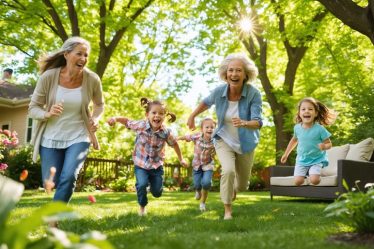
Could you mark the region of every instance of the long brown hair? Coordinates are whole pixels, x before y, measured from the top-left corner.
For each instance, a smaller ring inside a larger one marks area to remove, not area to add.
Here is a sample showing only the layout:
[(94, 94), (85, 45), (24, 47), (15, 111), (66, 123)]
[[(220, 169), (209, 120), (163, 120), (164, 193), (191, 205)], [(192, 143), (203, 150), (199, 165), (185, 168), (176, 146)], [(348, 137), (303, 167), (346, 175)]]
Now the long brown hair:
[(173, 122), (176, 120), (176, 116), (175, 114), (168, 111), (165, 105), (165, 104), (158, 100), (151, 100), (147, 98), (143, 97), (142, 99), (141, 97), (141, 107), (142, 105), (145, 109), (146, 113), (149, 113), (150, 110), (153, 105), (157, 105), (161, 106), (164, 111), (166, 116), (170, 116), (171, 117), (167, 120), (172, 123)]
[(41, 73), (45, 72), (46, 70), (61, 67), (66, 65), (66, 60), (64, 55), (67, 51), (68, 53), (72, 51), (73, 51), (75, 47), (81, 44), (87, 45), (88, 51), (90, 51), (90, 43), (86, 40), (80, 37), (75, 36), (70, 38), (65, 41), (60, 49), (51, 54), (42, 56), (38, 61), (38, 64), (40, 72)]
[(329, 125), (333, 124), (336, 119), (337, 115), (337, 113), (331, 109), (330, 109), (325, 105), (319, 101), (311, 97), (307, 97), (303, 99), (298, 103), (298, 109), (297, 114), (295, 118), (296, 123), (301, 123), (302, 121), (301, 117), (300, 116), (300, 108), (302, 103), (306, 102), (311, 103), (314, 107), (317, 113), (317, 117), (315, 118), (315, 122), (317, 122), (322, 125)]

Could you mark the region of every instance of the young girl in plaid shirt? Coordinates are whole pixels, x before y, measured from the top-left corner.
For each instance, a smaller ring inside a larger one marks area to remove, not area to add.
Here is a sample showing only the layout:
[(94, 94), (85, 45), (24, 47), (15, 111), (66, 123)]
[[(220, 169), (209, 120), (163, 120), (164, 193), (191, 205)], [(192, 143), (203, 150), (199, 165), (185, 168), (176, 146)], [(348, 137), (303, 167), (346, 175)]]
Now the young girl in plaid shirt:
[(195, 134), (182, 136), (178, 137), (178, 140), (193, 141), (195, 145), (194, 148), (194, 156), (192, 164), (193, 168), (193, 172), (194, 186), (196, 191), (195, 198), (200, 201), (200, 209), (202, 212), (206, 210), (206, 206), (205, 204), (211, 185), (212, 177), (214, 166), (213, 156), (215, 152), (212, 137), (213, 132), (215, 128), (216, 124), (211, 118), (205, 118), (201, 123), (201, 132)]
[(174, 122), (176, 118), (174, 114), (167, 111), (164, 104), (157, 100), (152, 101), (142, 97), (141, 104), (145, 109), (146, 113), (146, 119), (134, 121), (124, 117), (112, 117), (107, 121), (110, 126), (114, 126), (117, 121), (130, 129), (136, 132), (135, 148), (133, 154), (133, 159), (135, 166), (136, 185), (138, 204), (139, 202), (139, 215), (143, 217), (146, 213), (145, 207), (148, 203), (147, 192), (147, 186), (150, 185), (150, 191), (154, 197), (158, 198), (162, 195), (163, 187), (163, 167), (165, 156), (165, 143), (174, 148), (180, 162), (184, 167), (188, 167), (182, 156), (180, 149), (176, 139), (171, 133), (170, 129), (166, 128), (163, 124), (166, 115), (170, 115), (169, 122)]

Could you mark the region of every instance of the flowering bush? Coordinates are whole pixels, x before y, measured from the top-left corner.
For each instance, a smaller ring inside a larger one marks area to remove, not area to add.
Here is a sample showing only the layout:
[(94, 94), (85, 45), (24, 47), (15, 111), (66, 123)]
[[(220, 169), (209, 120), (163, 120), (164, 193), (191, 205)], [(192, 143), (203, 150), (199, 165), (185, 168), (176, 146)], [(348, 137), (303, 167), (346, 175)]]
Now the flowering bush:
[(8, 166), (4, 161), (3, 163), (4, 158), (4, 154), (6, 153), (8, 149), (16, 147), (18, 145), (19, 141), (17, 137), (17, 133), (15, 131), (11, 132), (8, 130), (4, 130), (0, 129), (0, 173), (4, 174), (5, 170), (9, 167)]

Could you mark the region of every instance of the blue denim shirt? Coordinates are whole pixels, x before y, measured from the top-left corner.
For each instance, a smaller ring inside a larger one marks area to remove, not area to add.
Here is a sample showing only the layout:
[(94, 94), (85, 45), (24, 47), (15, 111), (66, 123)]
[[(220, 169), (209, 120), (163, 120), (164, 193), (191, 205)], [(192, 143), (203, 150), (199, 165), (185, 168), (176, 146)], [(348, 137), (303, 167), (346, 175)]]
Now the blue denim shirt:
[[(243, 120), (258, 120), (262, 125), (262, 102), (261, 95), (259, 90), (253, 86), (249, 84), (244, 84), (241, 97), (239, 101), (238, 109), (239, 113), (239, 118)], [(228, 108), (228, 89), (229, 85), (225, 83), (219, 86), (213, 90), (211, 94), (204, 99), (202, 102), (210, 108), (213, 104), (215, 105), (218, 122), (218, 126), (213, 135), (214, 138), (217, 138), (217, 132), (221, 130), (224, 124), (224, 119), (226, 112)], [(252, 129), (239, 127), (238, 130), (239, 138), (242, 152), (245, 153), (249, 152), (255, 149), (259, 141), (260, 134), (259, 133), (259, 129)]]

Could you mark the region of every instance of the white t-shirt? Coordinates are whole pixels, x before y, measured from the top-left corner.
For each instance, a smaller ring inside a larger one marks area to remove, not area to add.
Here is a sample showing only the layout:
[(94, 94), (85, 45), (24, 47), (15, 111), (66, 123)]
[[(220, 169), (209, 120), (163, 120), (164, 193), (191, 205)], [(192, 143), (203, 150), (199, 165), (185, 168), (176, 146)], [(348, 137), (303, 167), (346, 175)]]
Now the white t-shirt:
[(49, 148), (66, 148), (75, 143), (84, 142), (90, 142), (88, 132), (84, 124), (82, 116), (82, 98), (81, 87), (75, 88), (73, 89), (65, 88), (59, 85), (56, 94), (56, 103), (63, 102), (63, 110), (62, 114), (58, 117), (52, 117), (49, 119), (42, 137), (41, 146)]
[(224, 118), (224, 123), (222, 129), (218, 132), (218, 136), (220, 136), (236, 153), (241, 154), (242, 154), (239, 137), (238, 130), (238, 128), (233, 126), (232, 118), (237, 117), (239, 117), (238, 105), (239, 101), (228, 101), (229, 105)]

